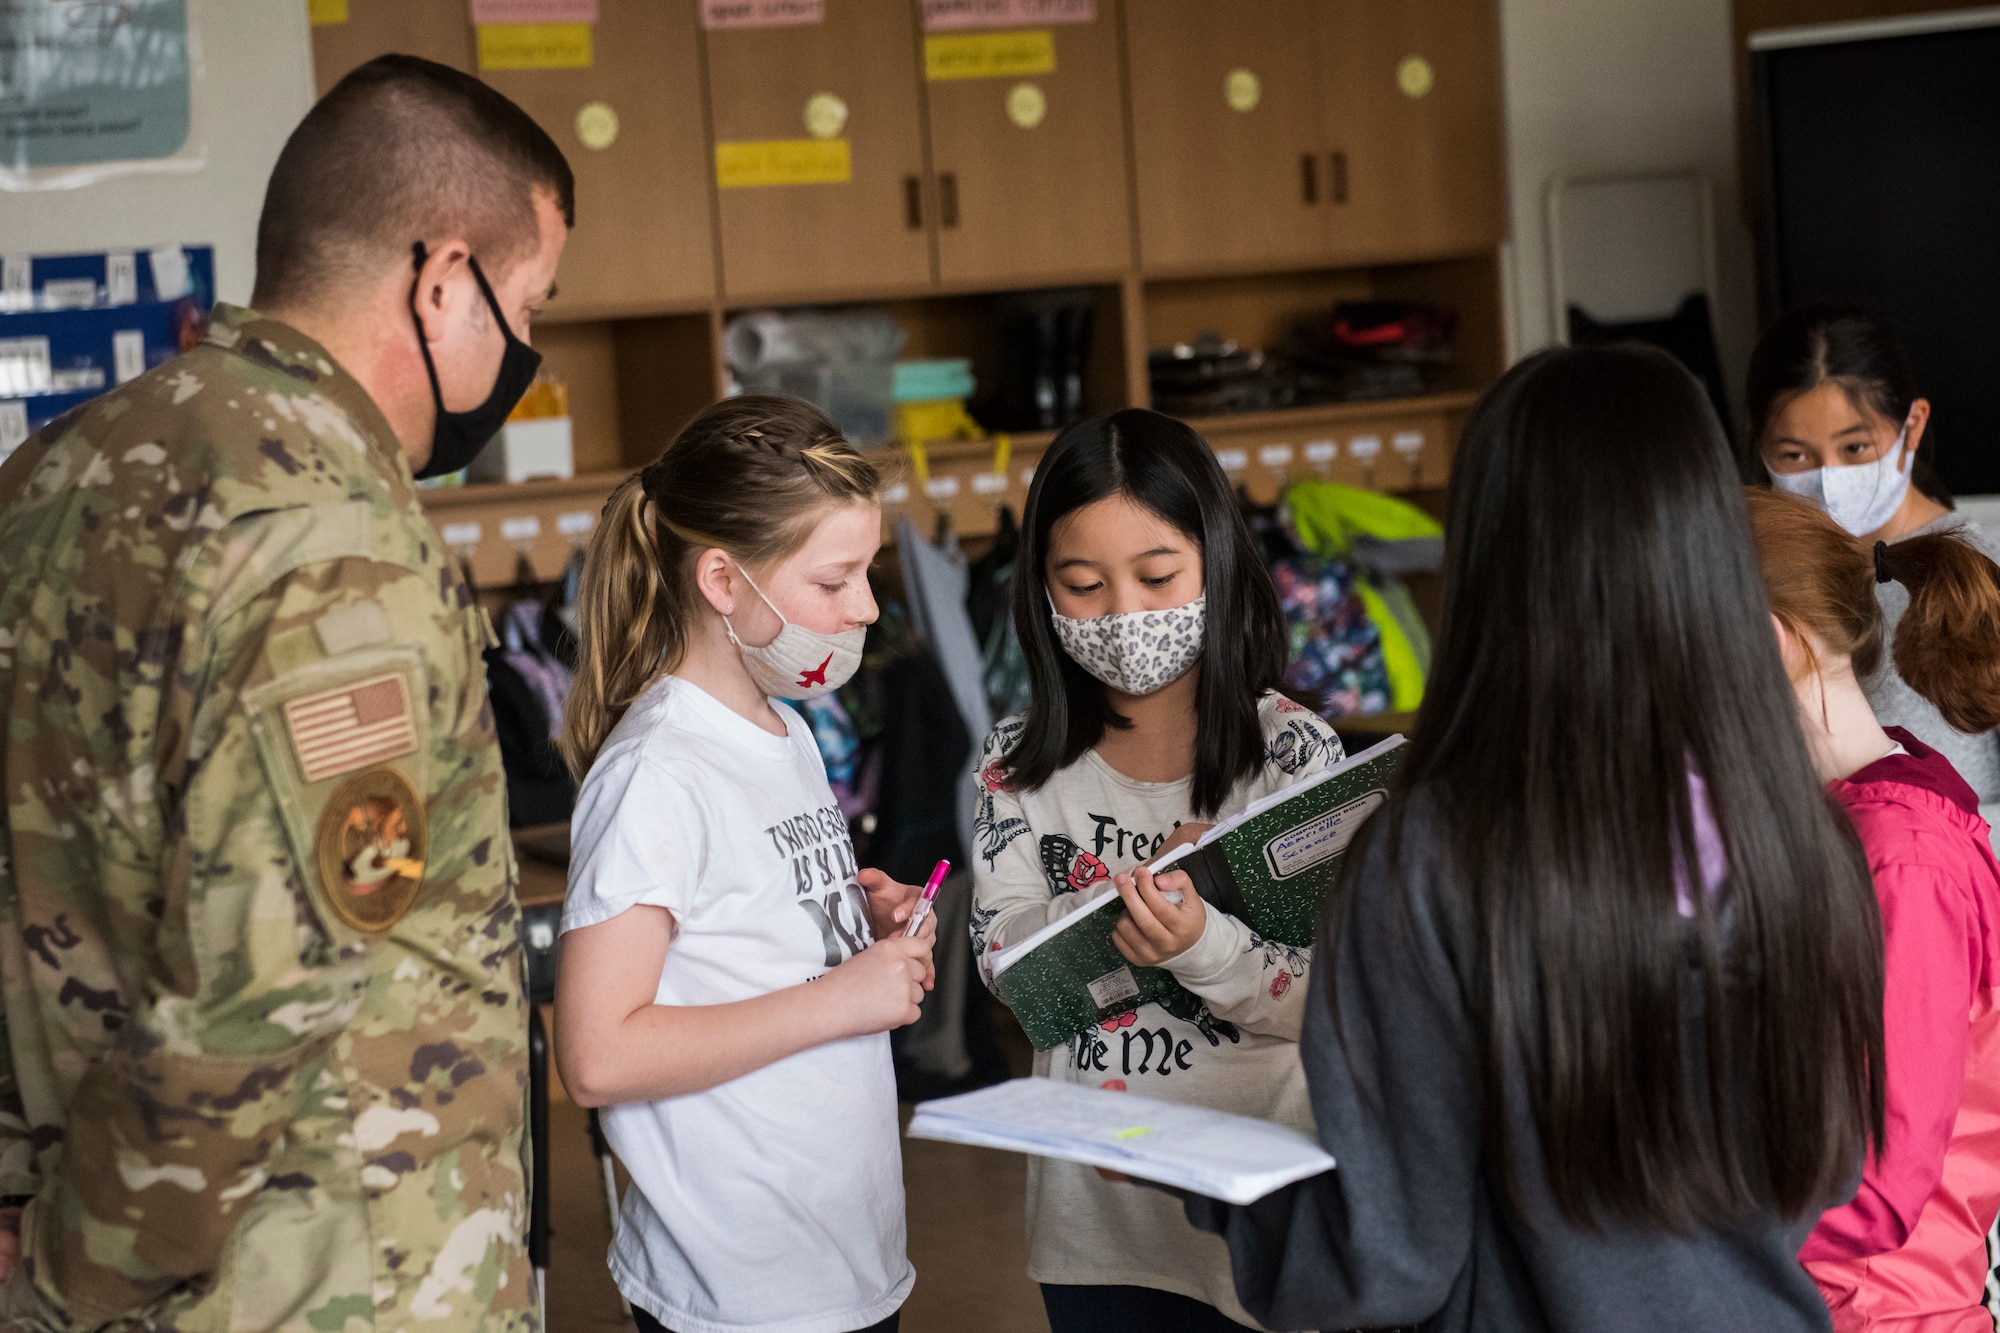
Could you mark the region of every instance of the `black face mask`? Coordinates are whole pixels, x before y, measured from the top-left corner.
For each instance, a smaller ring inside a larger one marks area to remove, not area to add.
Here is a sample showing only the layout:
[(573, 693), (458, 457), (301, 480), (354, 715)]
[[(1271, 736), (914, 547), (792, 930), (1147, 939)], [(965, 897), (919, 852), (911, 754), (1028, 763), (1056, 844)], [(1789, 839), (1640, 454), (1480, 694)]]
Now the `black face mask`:
[(409, 304), (433, 393), (436, 415), (431, 454), (426, 464), (415, 474), (420, 480), (442, 476), (464, 469), (495, 436), (533, 382), (543, 359), (540, 354), (515, 336), (476, 259), (468, 256), (468, 265), (507, 342), (492, 391), (479, 407), (463, 412), (447, 411), (416, 303), (427, 251), (421, 240), (412, 248), (419, 277), (412, 287)]

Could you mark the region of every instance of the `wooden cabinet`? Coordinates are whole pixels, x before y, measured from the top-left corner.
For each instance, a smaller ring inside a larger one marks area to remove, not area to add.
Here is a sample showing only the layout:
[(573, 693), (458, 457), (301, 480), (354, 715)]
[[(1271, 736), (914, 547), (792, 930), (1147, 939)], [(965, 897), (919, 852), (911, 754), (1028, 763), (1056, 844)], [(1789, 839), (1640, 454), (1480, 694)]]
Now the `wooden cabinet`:
[(577, 220), (558, 275), (559, 298), (551, 312), (567, 318), (697, 307), (713, 299), (715, 286), (704, 118), (700, 92), (699, 48), (693, 7), (650, 0), (600, 0), (591, 68), (482, 72), (483, 79), (534, 115), (562, 148), (577, 179)]
[[(1149, 273), (1170, 273), (1206, 268), (1307, 266), (1320, 262), (1328, 246), (1324, 144), (1328, 112), (1316, 40), (1317, 0), (1128, 0), (1126, 28), (1140, 261)], [(1361, 0), (1384, 5), (1404, 0)]]
[(1318, 24), (1330, 104), (1327, 143), (1332, 222), (1329, 256), (1335, 261), (1467, 252), (1496, 245), (1505, 235), (1497, 19), (1494, 0), (1323, 0)]
[(474, 40), (466, 0), (349, 0), (347, 22), (314, 26), (312, 30), (315, 77), (318, 92), (322, 95), (354, 68), (385, 52), (414, 54), (470, 72), (474, 63)]
[(770, 151), (771, 176), (825, 167), (825, 149), (810, 146), (844, 142), (850, 164), (848, 180), (824, 183), (737, 184), (717, 189), (724, 292), (731, 303), (810, 300), (878, 289), (917, 289), (933, 279), (922, 132), (915, 16), (910, 5), (894, 0), (825, 0), (824, 21), (809, 25), (707, 31), (705, 37), (712, 130), (718, 154), (732, 153), (731, 144), (792, 144)]
[(947, 286), (1060, 282), (1125, 270), (1132, 260), (1116, 0), (1100, 0), (1095, 22), (1047, 27), (1055, 52), (1054, 71), (1023, 78), (946, 79), (927, 82), (931, 164), (935, 186), (939, 275)]

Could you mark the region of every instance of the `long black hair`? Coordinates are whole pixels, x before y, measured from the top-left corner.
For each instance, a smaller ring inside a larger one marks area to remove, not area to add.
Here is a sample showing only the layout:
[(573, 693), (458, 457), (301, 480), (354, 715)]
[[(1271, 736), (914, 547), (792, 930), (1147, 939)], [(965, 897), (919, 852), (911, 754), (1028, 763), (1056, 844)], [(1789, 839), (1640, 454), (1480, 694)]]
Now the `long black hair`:
[(1046, 585), (1051, 532), (1061, 518), (1080, 508), (1118, 494), (1149, 510), (1200, 545), (1206, 603), (1205, 631), (1196, 690), (1197, 741), (1191, 805), (1196, 814), (1211, 815), (1263, 761), (1265, 745), (1257, 707), (1264, 692), (1280, 688), (1288, 654), (1285, 627), (1275, 591), (1213, 451), (1193, 429), (1170, 417), (1139, 408), (1073, 423), (1055, 439), (1036, 469), (1024, 511), (1022, 547), (1013, 592), (1013, 617), (1029, 670), (1032, 693), (1022, 732), (1004, 760), (1004, 771), (1014, 784), (1035, 790), (1098, 743), (1107, 728), (1131, 725), (1111, 707), (1105, 687), (1068, 656), (1054, 636)]
[[(1445, 892), (1461, 896), (1478, 936), (1464, 979), (1481, 1033), (1486, 1142), (1511, 1186), (1504, 1070), (1522, 1067), (1555, 1204), (1578, 1225), (1606, 1216), (1679, 1231), (1769, 1208), (1788, 1218), (1833, 1200), (1883, 1126), (1882, 937), (1868, 870), (1853, 832), (1816, 779), (1770, 620), (1729, 447), (1700, 385), (1664, 352), (1631, 346), (1547, 350), (1516, 366), (1472, 411), (1450, 482), (1446, 607), (1432, 672), (1403, 772), (1404, 796), (1363, 836), (1387, 836), (1394, 868), (1412, 806), (1436, 810)], [(1698, 775), (1727, 852), (1727, 883), (1710, 893), (1699, 882), (1693, 787)]]
[[(1751, 426), (1737, 457), (1745, 484), (1770, 485), (1769, 473), (1760, 450), (1773, 412), (1787, 399), (1830, 382), (1840, 387), (1855, 405), (1898, 424), (1906, 420), (1917, 393), (1915, 377), (1888, 321), (1880, 312), (1857, 306), (1815, 304), (1798, 307), (1778, 318), (1758, 341), (1747, 370), (1745, 399)], [(1955, 500), (1935, 470), (1934, 421), (1924, 432), (1912, 464), (1911, 484), (1921, 493), (1950, 510)]]

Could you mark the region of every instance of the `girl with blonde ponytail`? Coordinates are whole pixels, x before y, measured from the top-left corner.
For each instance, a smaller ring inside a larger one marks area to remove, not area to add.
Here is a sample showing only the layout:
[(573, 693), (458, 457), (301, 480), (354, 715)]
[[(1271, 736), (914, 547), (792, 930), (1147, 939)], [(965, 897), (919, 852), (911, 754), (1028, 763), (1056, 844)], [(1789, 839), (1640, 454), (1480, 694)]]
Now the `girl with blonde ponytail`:
[(880, 543), (879, 475), (817, 408), (793, 399), (750, 396), (723, 401), (694, 418), (661, 456), (613, 493), (587, 555), (578, 610), (582, 660), (565, 716), (564, 756), (580, 778), (556, 1014), (558, 1067), (574, 1100), (604, 1110), (604, 1131), (632, 1176), (611, 1252), (612, 1272), (643, 1333), (680, 1329), (829, 1333), (893, 1327), (915, 1276), (907, 1260), (894, 1084), (886, 1032), (913, 1021), (931, 978), (932, 918), (914, 938), (903, 935), (918, 891), (858, 865), (809, 728), (785, 702), (833, 691), (857, 669), (865, 628), (877, 615), (867, 575)]

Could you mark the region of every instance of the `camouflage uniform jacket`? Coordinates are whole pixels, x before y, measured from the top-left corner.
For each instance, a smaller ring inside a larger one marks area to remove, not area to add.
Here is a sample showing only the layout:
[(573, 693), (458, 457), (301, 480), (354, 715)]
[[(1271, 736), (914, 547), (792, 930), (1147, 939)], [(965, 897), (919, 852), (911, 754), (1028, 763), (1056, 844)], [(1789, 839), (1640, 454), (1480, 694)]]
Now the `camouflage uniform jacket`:
[(254, 312), (218, 306), (205, 344), (51, 424), (0, 468), (0, 998), (0, 1196), (27, 1195), (23, 1265), (0, 1292), (0, 1318), (36, 1330), (311, 1331), (533, 1329), (523, 1163), (527, 1015), (502, 774), (479, 655), (492, 631), (425, 516), (391, 429), (365, 391), (312, 340)]

